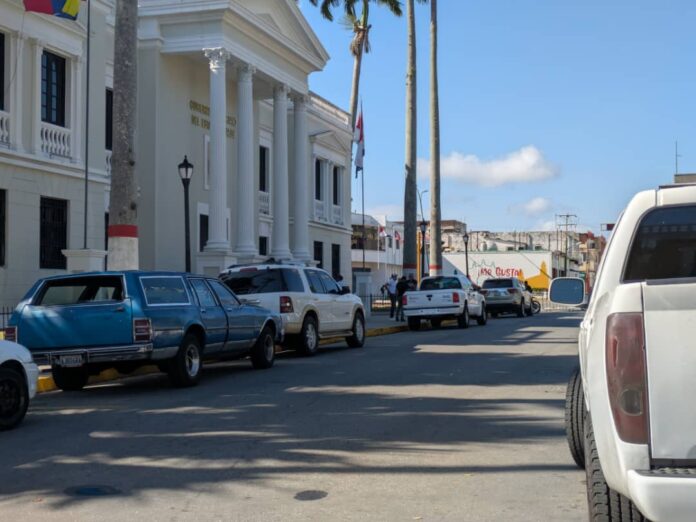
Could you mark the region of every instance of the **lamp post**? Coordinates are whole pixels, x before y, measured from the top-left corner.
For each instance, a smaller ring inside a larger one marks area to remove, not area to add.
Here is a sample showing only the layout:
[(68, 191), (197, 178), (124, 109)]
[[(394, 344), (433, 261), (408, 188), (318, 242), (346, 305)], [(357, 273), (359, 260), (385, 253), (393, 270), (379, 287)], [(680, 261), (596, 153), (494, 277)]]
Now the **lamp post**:
[(469, 277), (469, 270), (468, 251), (468, 247), (469, 237), (468, 232), (464, 232), (463, 238), (465, 249), (465, 258), (466, 272), (466, 276)]
[(426, 245), (425, 243), (426, 231), (427, 225), (425, 221), (426, 220), (422, 220), (420, 224), (421, 238), (421, 278), (426, 275), (426, 268), (425, 261), (426, 263), (425, 252)]
[(184, 188), (185, 212), (185, 271), (190, 273), (191, 269), (190, 235), (189, 202), (189, 187), (192, 175), (193, 175), (193, 165), (188, 160), (186, 154), (183, 162), (178, 165), (178, 171)]

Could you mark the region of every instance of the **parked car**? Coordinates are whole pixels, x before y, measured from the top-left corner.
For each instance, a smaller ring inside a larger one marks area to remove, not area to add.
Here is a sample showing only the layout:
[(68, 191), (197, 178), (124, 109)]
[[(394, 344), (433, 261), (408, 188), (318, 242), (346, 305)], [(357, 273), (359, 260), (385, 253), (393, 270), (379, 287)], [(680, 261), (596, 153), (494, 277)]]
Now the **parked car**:
[(30, 401), (36, 394), (39, 371), (37, 366), (32, 359), (30, 352), (24, 347), (12, 341), (12, 334), (8, 340), (0, 340), (0, 430), (7, 430), (16, 427), (25, 417)]
[(428, 320), (434, 328), (439, 328), (443, 320), (450, 319), (457, 319), (459, 327), (468, 328), (471, 316), (475, 317), (479, 325), (485, 325), (487, 321), (487, 303), (483, 295), (476, 290), (468, 277), (461, 275), (454, 275), (450, 276), (435, 276), (422, 279), (418, 291), (407, 291), (402, 298), (403, 310), (410, 330), (420, 330), (422, 320)]
[(249, 355), (254, 368), (269, 368), (274, 364), (275, 342), (282, 342), (283, 328), (280, 316), (260, 307), (241, 303), (231, 291), (217, 279), (176, 272), (125, 271), (121, 272), (102, 272), (51, 277), (39, 280), (27, 294), (11, 316), (6, 334), (28, 347), (38, 365), (50, 365), (56, 385), (63, 390), (79, 390), (85, 386), (90, 375), (112, 367), (126, 374), (144, 364), (156, 364), (178, 386), (195, 385), (199, 380), (204, 359), (240, 358)]
[(365, 340), (365, 314), (363, 304), (359, 297), (350, 293), (350, 287), (339, 285), (325, 270), (296, 264), (283, 264), (270, 261), (261, 264), (239, 265), (230, 267), (220, 274), (221, 280), (245, 302), (257, 304), (281, 315), (285, 332), (285, 345), (297, 349), (306, 355), (315, 355), (321, 338), (344, 337), (350, 347), (363, 347)]
[[(615, 227), (605, 253), (579, 333), (579, 370), (574, 373), (568, 385), (566, 408), (567, 431), (572, 455), (577, 463), (586, 470), (590, 521), (693, 521), (696, 511), (696, 418), (693, 412), (692, 399), (696, 394), (696, 324), (693, 320), (696, 310), (696, 185), (664, 187), (639, 193), (630, 202)], [(556, 303), (578, 305), (585, 300), (582, 280), (561, 279), (552, 281), (549, 298)]]
[(489, 311), (493, 317), (497, 317), (501, 313), (516, 313), (518, 317), (523, 317), (527, 315), (532, 315), (532, 296), (525, 286), (525, 284), (516, 278), (494, 278), (484, 281), (481, 291), (486, 298)]

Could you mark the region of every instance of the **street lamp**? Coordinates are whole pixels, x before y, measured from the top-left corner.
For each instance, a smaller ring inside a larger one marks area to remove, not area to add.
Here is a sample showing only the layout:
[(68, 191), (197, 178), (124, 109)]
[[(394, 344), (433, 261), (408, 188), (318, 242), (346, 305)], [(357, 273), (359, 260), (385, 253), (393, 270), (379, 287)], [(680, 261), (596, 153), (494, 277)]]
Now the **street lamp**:
[(186, 154), (183, 162), (178, 165), (178, 170), (184, 189), (185, 211), (185, 271), (190, 273), (191, 269), (190, 235), (189, 210), (189, 187), (192, 175), (193, 175), (193, 165), (188, 160)]
[(466, 274), (468, 278), (469, 276), (469, 270), (468, 251), (468, 247), (469, 237), (468, 232), (465, 231), (463, 238), (465, 249), (465, 256)]
[(421, 278), (427, 274), (425, 264), (426, 260), (425, 251), (425, 241), (427, 225), (425, 221), (426, 220), (422, 220), (420, 224), (421, 238)]

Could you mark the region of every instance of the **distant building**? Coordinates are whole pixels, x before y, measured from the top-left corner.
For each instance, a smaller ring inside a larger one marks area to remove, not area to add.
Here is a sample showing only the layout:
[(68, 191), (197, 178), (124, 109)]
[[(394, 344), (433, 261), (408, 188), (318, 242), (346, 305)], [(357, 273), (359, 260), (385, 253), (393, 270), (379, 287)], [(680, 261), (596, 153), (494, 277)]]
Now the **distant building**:
[(398, 222), (389, 221), (386, 216), (375, 216), (365, 215), (365, 233), (363, 242), (363, 214), (352, 213), (352, 231), (351, 250), (352, 268), (354, 273), (363, 270), (363, 244), (365, 248), (365, 268), (372, 273), (372, 293), (377, 294), (382, 286), (389, 278), (394, 273), (400, 276), (402, 272), (403, 252), (403, 225)]

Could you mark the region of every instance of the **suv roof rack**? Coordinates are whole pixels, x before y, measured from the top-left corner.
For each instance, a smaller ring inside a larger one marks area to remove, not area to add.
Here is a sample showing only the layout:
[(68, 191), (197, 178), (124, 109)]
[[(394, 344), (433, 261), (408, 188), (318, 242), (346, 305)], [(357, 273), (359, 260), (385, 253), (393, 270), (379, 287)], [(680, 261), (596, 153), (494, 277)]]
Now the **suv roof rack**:
[(307, 266), (305, 262), (296, 260), (278, 260), (273, 257), (271, 257), (263, 261), (254, 262), (250, 263), (241, 263), (229, 265), (226, 269), (230, 269), (249, 266), (274, 265), (272, 264), (284, 265)]

